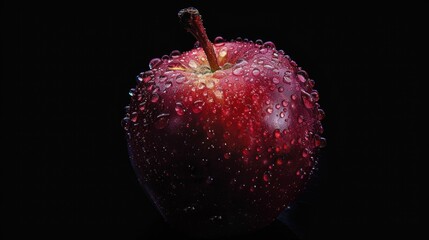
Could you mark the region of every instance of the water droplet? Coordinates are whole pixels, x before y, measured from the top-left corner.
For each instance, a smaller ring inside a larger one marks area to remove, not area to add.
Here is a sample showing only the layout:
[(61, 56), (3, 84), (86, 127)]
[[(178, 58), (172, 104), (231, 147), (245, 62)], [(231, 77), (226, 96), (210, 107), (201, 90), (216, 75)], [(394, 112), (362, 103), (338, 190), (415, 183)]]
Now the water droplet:
[(139, 109), (140, 111), (144, 111), (146, 107), (146, 102), (143, 102), (139, 104)]
[(166, 81), (167, 80), (167, 76), (163, 75), (162, 75), (160, 76), (159, 77), (159, 82), (161, 82), (161, 83)]
[(130, 118), (128, 117), (124, 117), (121, 122), (121, 124), (124, 130), (127, 131), (128, 131), (129, 124)]
[(182, 53), (178, 50), (174, 50), (170, 53), (170, 57), (174, 59), (179, 57), (181, 54)]
[(271, 114), (273, 111), (274, 110), (270, 107), (269, 107), (266, 109), (267, 113)]
[(298, 73), (297, 77), (300, 82), (304, 83), (306, 81), (305, 77), (299, 74)]
[(297, 95), (296, 94), (293, 94), (292, 93), (291, 98), (294, 102), (297, 98)]
[(143, 80), (141, 74), (140, 74), (136, 76), (136, 81), (138, 82), (142, 82)]
[(288, 106), (288, 102), (286, 100), (282, 100), (282, 105), (283, 107), (287, 107)]
[(312, 98), (313, 96), (314, 101), (317, 101), (315, 102), (319, 101), (319, 94), (317, 90), (313, 90), (311, 93)]
[(159, 99), (159, 95), (157, 94), (153, 94), (151, 98), (151, 102), (156, 103)]
[(253, 76), (258, 76), (260, 74), (260, 70), (256, 68), (254, 68), (252, 72)]
[(166, 55), (163, 55), (161, 59), (162, 59), (163, 62), (168, 62), (166, 61), (170, 60), (170, 56)]
[(257, 39), (255, 42), (255, 44), (260, 45), (264, 44), (262, 43), (264, 42), (260, 39)]
[(320, 109), (318, 109), (318, 118), (319, 120), (323, 120), (325, 118), (325, 114), (324, 110)]
[(268, 52), (269, 51), (265, 48), (262, 48), (258, 51), (262, 54), (264, 54)]
[(272, 81), (275, 85), (276, 84), (280, 83), (279, 79), (275, 77), (272, 79)]
[(243, 71), (244, 72), (242, 68), (241, 67), (237, 67), (239, 68), (235, 68), (233, 71), (233, 74), (237, 76), (239, 76), (243, 75)]
[(205, 88), (206, 87), (205, 83), (201, 82), (198, 82), (197, 87), (200, 91), (201, 90)]
[(131, 88), (129, 92), (129, 94), (131, 97), (135, 95), (135, 89), (133, 88)]
[(224, 48), (220, 49), (219, 54), (220, 57), (222, 58), (226, 56), (227, 55), (227, 51), (228, 51), (226, 47), (222, 47)]
[(275, 107), (276, 109), (280, 109), (281, 105), (280, 107), (280, 104), (276, 104)]
[(185, 111), (183, 106), (182, 103), (178, 102), (177, 101), (175, 108), (176, 113), (181, 116), (183, 115)]
[(137, 121), (138, 117), (138, 113), (136, 112), (132, 112), (130, 118), (131, 121), (135, 123)]
[(283, 163), (282, 159), (278, 158), (276, 161), (276, 165), (281, 166)]
[(156, 120), (154, 124), (154, 127), (158, 129), (162, 129), (166, 127), (168, 125), (169, 119), (169, 114), (163, 113), (165, 114), (162, 114), (158, 115)]
[(190, 60), (188, 65), (192, 68), (194, 68), (194, 69), (198, 67), (198, 65), (196, 61), (192, 60)]
[(244, 156), (248, 156), (250, 153), (248, 149), (246, 148), (245, 147), (242, 151), (242, 153)]
[(301, 90), (301, 97), (303, 101), (304, 105), (307, 109), (310, 109), (314, 107), (314, 103), (311, 95), (303, 90)]
[(207, 184), (211, 184), (213, 182), (214, 178), (210, 176), (208, 176), (206, 182)]
[(152, 69), (158, 66), (162, 62), (161, 59), (157, 58), (155, 58), (151, 60), (149, 64), (149, 68)]
[(285, 73), (285, 75), (283, 77), (283, 81), (288, 84), (289, 84), (293, 81), (292, 80), (289, 75)]
[(149, 70), (150, 71), (147, 71), (142, 74), (141, 75), (143, 82), (145, 83), (149, 82), (152, 78), (153, 76), (153, 72)]
[(275, 129), (274, 132), (274, 137), (277, 139), (281, 137), (281, 133), (279, 129)]
[(309, 155), (308, 151), (309, 150), (305, 149), (301, 152), (303, 153), (301, 154), (303, 158), (307, 158)]
[(269, 174), (265, 173), (263, 175), (263, 181), (268, 182), (270, 179)]
[(194, 48), (199, 48), (200, 46), (200, 42), (198, 41), (197, 40), (194, 44)]
[(283, 112), (280, 113), (280, 118), (284, 118), (285, 117), (285, 113)]
[(264, 43), (263, 46), (264, 48), (275, 49), (276, 47), (274, 43), (270, 41), (268, 41)]
[(214, 45), (218, 47), (221, 46), (223, 46), (225, 44), (225, 40), (220, 36), (219, 36), (215, 38), (214, 41)]
[(279, 87), (278, 90), (278, 92), (282, 93), (284, 90), (284, 88), (283, 87)]
[(326, 147), (326, 145), (327, 143), (325, 138), (321, 137), (320, 140), (320, 148), (322, 148)]
[(267, 64), (262, 67), (269, 69), (274, 69), (274, 66)]
[(232, 153), (228, 152), (224, 154), (224, 158), (226, 159), (230, 159), (231, 155), (231, 154)]
[(196, 100), (193, 104), (192, 111), (195, 113), (200, 113), (202, 110), (205, 103), (203, 102), (205, 101), (200, 100)]
[(167, 81), (165, 84), (165, 87), (166, 89), (171, 87), (172, 86), (172, 82), (171, 81)]
[(187, 80), (185, 76), (181, 74), (179, 74), (176, 78), (176, 83), (181, 84), (185, 82)]
[(224, 71), (220, 70), (217, 71), (213, 73), (213, 77), (219, 79), (223, 78), (227, 75), (226, 74)]

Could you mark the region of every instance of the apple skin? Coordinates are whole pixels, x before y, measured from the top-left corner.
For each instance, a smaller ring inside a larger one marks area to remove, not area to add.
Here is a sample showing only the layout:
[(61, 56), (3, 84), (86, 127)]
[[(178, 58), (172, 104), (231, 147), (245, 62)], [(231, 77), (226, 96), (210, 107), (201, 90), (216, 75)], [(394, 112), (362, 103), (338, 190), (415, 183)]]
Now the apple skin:
[(127, 135), (130, 159), (140, 182), (166, 221), (174, 227), (191, 234), (201, 236), (219, 236), (251, 231), (268, 225), (292, 202), (303, 188), (315, 169), (317, 152), (326, 142), (320, 135), (323, 131), (320, 121), (325, 115), (317, 102), (319, 97), (317, 91), (313, 90), (314, 82), (282, 51), (276, 50), (273, 43), (238, 41), (224, 42), (216, 39), (214, 47), (221, 70), (211, 72), (204, 52), (200, 47), (181, 54), (177, 51), (160, 59), (153, 59), (150, 64), (151, 70), (139, 74), (136, 88), (130, 91), (131, 102), (123, 122)]

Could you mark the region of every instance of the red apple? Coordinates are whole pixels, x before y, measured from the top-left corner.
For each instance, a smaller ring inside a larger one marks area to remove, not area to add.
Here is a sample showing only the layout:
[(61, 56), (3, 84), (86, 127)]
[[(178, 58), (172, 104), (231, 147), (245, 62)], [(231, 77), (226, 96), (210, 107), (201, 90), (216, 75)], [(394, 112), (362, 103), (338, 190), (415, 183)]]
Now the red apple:
[(180, 229), (197, 235), (212, 236), (248, 231), (266, 226), (274, 220), (284, 208), (290, 204), (305, 185), (315, 168), (317, 150), (326, 143), (320, 135), (323, 131), (320, 121), (325, 115), (318, 105), (319, 93), (313, 89), (314, 83), (300, 67), (271, 42), (239, 40), (226, 42), (218, 36), (213, 44), (209, 41), (202, 25), (201, 17), (195, 8), (187, 8), (179, 13), (182, 23), (197, 39), (202, 47), (198, 47), (182, 54), (175, 50), (168, 56), (150, 61), (150, 70), (139, 74), (136, 88), (130, 90), (131, 100), (123, 124), (127, 134), (131, 161), (139, 180), (167, 222)]

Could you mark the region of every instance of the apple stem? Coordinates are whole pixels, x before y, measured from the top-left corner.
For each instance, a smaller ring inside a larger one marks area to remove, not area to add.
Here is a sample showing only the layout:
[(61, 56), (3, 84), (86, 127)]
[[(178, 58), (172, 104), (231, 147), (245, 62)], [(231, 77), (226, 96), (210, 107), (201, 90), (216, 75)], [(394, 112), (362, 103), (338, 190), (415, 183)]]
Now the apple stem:
[(213, 72), (220, 69), (214, 49), (212, 44), (208, 38), (203, 23), (201, 16), (196, 8), (191, 7), (180, 10), (178, 14), (180, 21), (186, 30), (192, 34), (199, 42), (203, 49), (207, 57), (210, 67)]

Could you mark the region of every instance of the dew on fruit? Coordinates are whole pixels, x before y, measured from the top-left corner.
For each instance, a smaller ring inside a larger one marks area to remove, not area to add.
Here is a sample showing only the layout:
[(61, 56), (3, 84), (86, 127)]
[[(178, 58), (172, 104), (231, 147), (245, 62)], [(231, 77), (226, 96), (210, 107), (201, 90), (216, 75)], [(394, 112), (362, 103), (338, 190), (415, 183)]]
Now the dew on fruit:
[(185, 76), (181, 74), (180, 74), (178, 75), (177, 75), (176, 79), (176, 83), (181, 84), (185, 82), (187, 80)]
[(139, 104), (139, 109), (140, 111), (144, 111), (146, 107), (146, 102), (143, 102)]
[(227, 55), (227, 51), (228, 51), (226, 47), (222, 47), (224, 48), (221, 48), (219, 52), (219, 56), (222, 58), (226, 56)]
[(151, 69), (155, 68), (161, 63), (161, 59), (157, 58), (155, 58), (151, 60), (149, 64), (149, 68)]
[(169, 114), (164, 113), (159, 115), (158, 115), (155, 121), (154, 126), (154, 127), (158, 129), (162, 129), (166, 127), (168, 125), (169, 119)]
[(259, 53), (264, 54), (268, 52), (268, 49), (266, 48), (261, 48), (259, 51)]
[(275, 49), (276, 47), (274, 43), (270, 41), (268, 41), (264, 43), (263, 46), (265, 48), (271, 49)]
[(281, 158), (278, 158), (276, 161), (276, 165), (280, 166), (284, 163), (283, 162)]
[(192, 110), (195, 113), (200, 113), (202, 110), (204, 105), (204, 101), (200, 100), (197, 100), (193, 103)]
[(135, 89), (133, 88), (131, 88), (129, 92), (129, 94), (131, 97), (135, 95)]
[(274, 132), (274, 137), (277, 139), (281, 137), (281, 133), (279, 129), (275, 129)]
[(182, 53), (178, 50), (174, 50), (170, 53), (170, 57), (174, 59), (179, 57), (181, 54)]
[(318, 109), (318, 116), (317, 114), (318, 120), (323, 120), (325, 118), (325, 114), (324, 110), (320, 109)]
[(283, 82), (288, 83), (286, 84), (290, 84), (292, 81), (292, 79), (288, 76), (285, 74), (283, 78)]
[(136, 112), (132, 112), (130, 118), (131, 121), (135, 123), (136, 122), (138, 117), (138, 113)]
[(159, 78), (159, 82), (161, 82), (161, 83), (166, 81), (167, 80), (167, 76), (163, 75), (162, 74)]
[(167, 81), (165, 84), (165, 88), (170, 88), (172, 86), (172, 82), (171, 81)]
[(282, 102), (281, 102), (283, 107), (287, 107), (288, 106), (288, 102), (286, 100), (282, 100)]
[(256, 68), (254, 68), (252, 72), (252, 75), (256, 77), (257, 76), (259, 76), (260, 72), (260, 70)]
[(264, 44), (262, 43), (264, 42), (260, 39), (257, 39), (255, 42), (255, 44), (260, 45)]
[(268, 112), (270, 115), (273, 111), (273, 108), (269, 107), (266, 109), (267, 114)]
[(175, 108), (176, 113), (181, 116), (183, 115), (185, 111), (182, 103), (181, 102), (177, 102)]
[(129, 130), (129, 124), (130, 118), (128, 117), (124, 117), (121, 122), (121, 124), (124, 130), (127, 131)]
[(155, 93), (156, 94), (153, 94), (151, 98), (151, 102), (154, 103), (158, 102), (159, 98), (159, 95)]
[(279, 118), (284, 118), (285, 117), (285, 113), (283, 112), (281, 112), (279, 116), (281, 117)]
[(274, 69), (274, 66), (267, 64), (266, 63), (263, 67), (267, 69)]
[(275, 85), (276, 84), (280, 83), (280, 80), (278, 78), (274, 77), (273, 79), (272, 77), (272, 81)]
[(163, 55), (161, 59), (162, 59), (163, 62), (168, 62), (166, 61), (170, 60), (170, 56), (166, 55)]
[(219, 36), (215, 38), (214, 41), (214, 45), (218, 47), (221, 46), (225, 45), (225, 39), (224, 41), (223, 37)]
[(240, 76), (243, 75), (244, 72), (242, 67), (237, 67), (239, 68), (235, 68), (232, 73), (236, 76)]
[(196, 61), (192, 60), (190, 60), (188, 64), (191, 68), (195, 68), (194, 69), (198, 67), (198, 65)]
[(220, 70), (217, 71), (213, 73), (213, 77), (219, 79), (223, 78), (227, 75), (226, 74), (224, 71)]
[(311, 95), (303, 90), (301, 90), (301, 97), (303, 101), (304, 105), (307, 109), (310, 109), (314, 107), (314, 102)]
[(291, 98), (294, 102), (297, 98), (297, 95), (296, 94), (293, 94), (292, 93)]
[(263, 181), (268, 182), (270, 179), (270, 177), (268, 173), (264, 173), (263, 176)]
[(278, 90), (278, 92), (282, 93), (283, 91), (284, 93), (284, 88), (283, 87), (279, 87)]
[(307, 149), (305, 149), (301, 152), (303, 153), (301, 154), (303, 158), (307, 158), (309, 155), (309, 153)]

